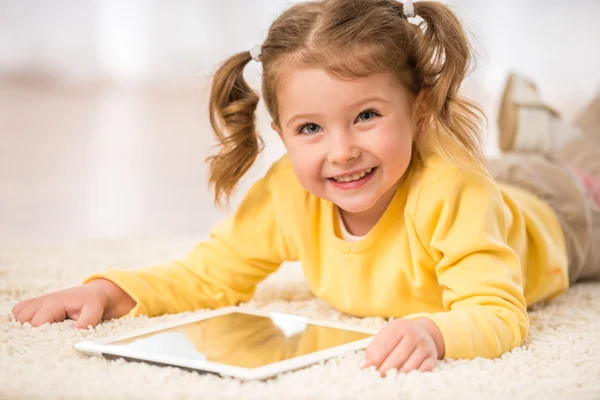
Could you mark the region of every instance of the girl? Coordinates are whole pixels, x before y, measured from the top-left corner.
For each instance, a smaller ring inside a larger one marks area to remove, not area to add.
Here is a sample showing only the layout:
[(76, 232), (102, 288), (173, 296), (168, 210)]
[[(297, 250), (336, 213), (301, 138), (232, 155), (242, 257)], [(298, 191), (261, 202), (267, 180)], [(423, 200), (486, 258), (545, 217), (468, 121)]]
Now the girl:
[[(112, 270), (86, 278), (80, 286), (18, 303), (13, 310), (17, 320), (38, 325), (73, 318), (81, 329), (105, 319), (143, 315), (150, 316), (231, 305), (251, 300), (256, 286), (285, 261), (300, 260), (311, 291), (337, 309), (356, 316), (397, 317), (377, 335), (365, 353), (366, 364), (384, 372), (390, 369), (429, 371), (439, 358), (497, 357), (525, 342), (529, 325), (527, 305), (562, 294), (575, 279), (597, 273), (590, 267), (597, 258), (598, 228), (590, 223), (593, 204), (568, 170), (543, 155), (516, 156), (494, 162), (494, 172), (508, 182), (497, 183), (487, 169), (480, 143), (480, 109), (457, 94), (472, 54), (458, 18), (444, 5), (436, 2), (401, 3), (393, 0), (325, 0), (294, 5), (274, 22), (263, 45), (230, 57), (215, 74), (210, 101), (210, 121), (223, 147), (209, 162), (217, 202), (226, 200), (259, 153), (262, 144), (255, 128), (255, 111), (259, 98), (243, 79), (244, 66), (252, 60), (263, 63), (262, 95), (287, 152), (248, 192), (234, 216), (215, 226), (208, 241), (200, 243), (180, 262), (137, 270)], [(503, 135), (508, 151), (536, 142), (514, 124), (508, 124)], [(506, 98), (505, 120), (522, 120), (510, 88)], [(530, 100), (530, 111), (547, 110)], [(544, 144), (549, 132), (537, 132)], [(419, 25), (411, 23), (413, 16), (423, 19)]]

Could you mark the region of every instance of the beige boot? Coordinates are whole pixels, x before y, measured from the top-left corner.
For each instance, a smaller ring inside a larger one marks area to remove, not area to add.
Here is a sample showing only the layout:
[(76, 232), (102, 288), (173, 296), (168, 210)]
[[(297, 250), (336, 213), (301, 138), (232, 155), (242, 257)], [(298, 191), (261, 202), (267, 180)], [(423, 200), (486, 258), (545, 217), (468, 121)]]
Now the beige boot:
[(505, 86), (501, 101), (498, 118), (499, 136), (499, 144), (502, 151), (506, 152), (510, 151), (542, 153), (551, 153), (557, 146), (557, 140), (554, 125), (558, 118), (558, 113), (551, 107), (543, 101), (535, 84), (520, 76), (513, 73), (509, 77)]

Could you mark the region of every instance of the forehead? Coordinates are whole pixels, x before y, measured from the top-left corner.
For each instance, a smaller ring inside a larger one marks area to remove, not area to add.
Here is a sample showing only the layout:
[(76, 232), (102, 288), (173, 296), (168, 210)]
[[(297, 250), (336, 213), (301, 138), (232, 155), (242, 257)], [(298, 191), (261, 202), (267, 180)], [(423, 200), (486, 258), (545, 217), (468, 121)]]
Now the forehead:
[(358, 95), (368, 93), (376, 93), (392, 95), (396, 93), (401, 87), (400, 83), (395, 78), (392, 73), (376, 73), (362, 77), (353, 78), (353, 79), (337, 77), (323, 69), (315, 68), (306, 68), (289, 71), (282, 76), (279, 92), (280, 97), (293, 97), (299, 94), (311, 93), (325, 95)]
[(398, 105), (405, 102), (408, 93), (391, 72), (377, 73), (352, 79), (340, 78), (335, 76), (323, 69), (315, 68), (304, 68), (287, 72), (281, 78), (278, 93), (278, 104), (282, 120), (297, 112), (327, 112), (327, 110), (348, 108), (354, 103), (363, 99), (377, 97)]

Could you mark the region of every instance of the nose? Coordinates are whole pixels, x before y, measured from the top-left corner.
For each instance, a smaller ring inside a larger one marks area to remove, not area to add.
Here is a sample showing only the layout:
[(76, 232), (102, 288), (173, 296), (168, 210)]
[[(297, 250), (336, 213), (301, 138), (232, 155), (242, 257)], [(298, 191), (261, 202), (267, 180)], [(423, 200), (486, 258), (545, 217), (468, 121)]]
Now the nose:
[(356, 145), (354, 141), (353, 135), (347, 132), (339, 131), (341, 132), (332, 132), (330, 131), (328, 147), (328, 156), (327, 158), (330, 163), (339, 164), (345, 164), (358, 158), (360, 154), (360, 150)]

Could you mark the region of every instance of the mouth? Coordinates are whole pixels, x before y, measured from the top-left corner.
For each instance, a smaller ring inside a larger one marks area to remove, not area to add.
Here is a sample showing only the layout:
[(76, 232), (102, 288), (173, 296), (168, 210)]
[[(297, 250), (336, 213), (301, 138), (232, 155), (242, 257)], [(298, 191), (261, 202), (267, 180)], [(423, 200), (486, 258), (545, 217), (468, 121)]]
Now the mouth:
[(342, 183), (345, 182), (350, 182), (359, 180), (372, 173), (376, 168), (377, 167), (372, 167), (374, 168), (369, 168), (360, 172), (351, 174), (342, 175), (335, 177), (327, 178), (334, 181)]
[(357, 189), (361, 187), (367, 183), (373, 175), (377, 169), (377, 167), (373, 167), (365, 170), (349, 174), (342, 175), (334, 177), (328, 178), (328, 181), (335, 187), (339, 189), (348, 190), (353, 189)]

